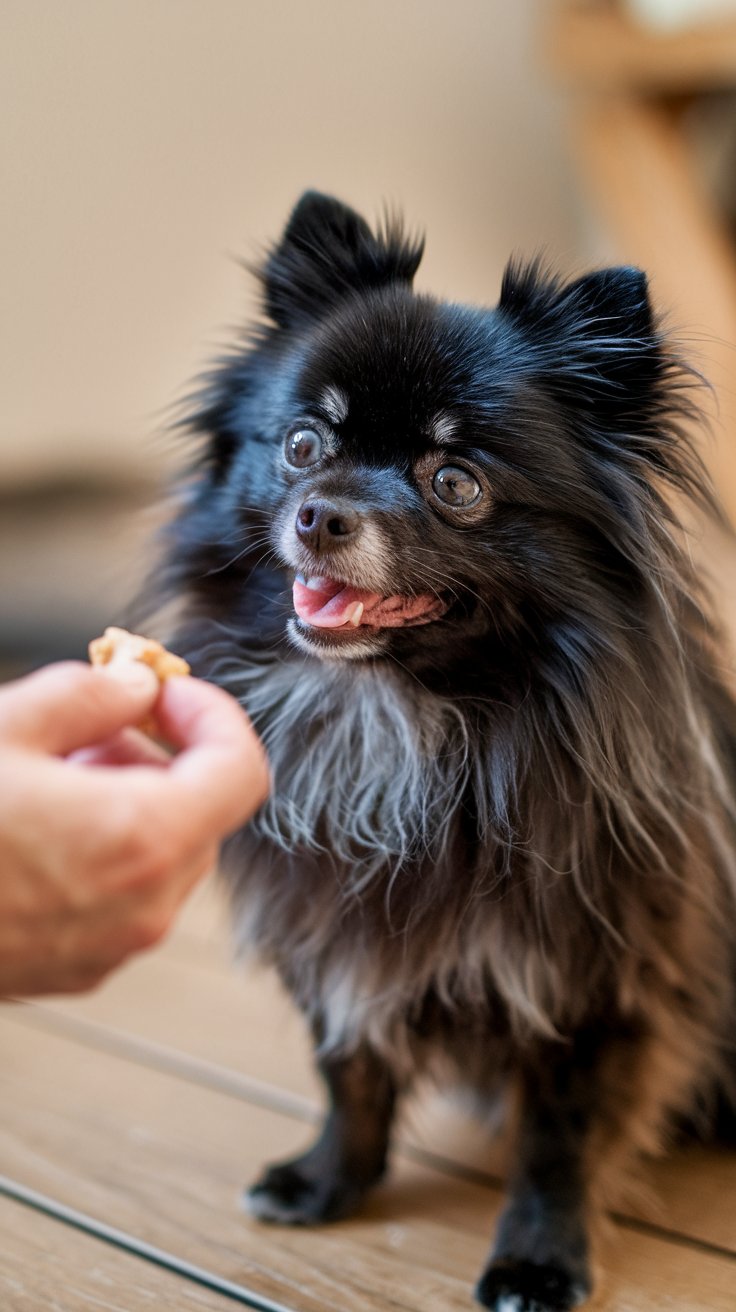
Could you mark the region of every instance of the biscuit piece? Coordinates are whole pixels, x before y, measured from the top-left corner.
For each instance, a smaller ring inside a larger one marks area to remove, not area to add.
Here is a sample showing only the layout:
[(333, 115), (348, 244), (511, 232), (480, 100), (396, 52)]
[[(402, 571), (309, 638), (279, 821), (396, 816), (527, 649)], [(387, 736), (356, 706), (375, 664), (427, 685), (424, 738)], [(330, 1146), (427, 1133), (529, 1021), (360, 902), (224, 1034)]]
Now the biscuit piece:
[(102, 636), (90, 641), (88, 649), (90, 662), (94, 665), (104, 665), (125, 660), (139, 661), (151, 667), (161, 683), (171, 676), (186, 675), (190, 674), (190, 666), (185, 660), (170, 652), (157, 641), (116, 627), (107, 627)]

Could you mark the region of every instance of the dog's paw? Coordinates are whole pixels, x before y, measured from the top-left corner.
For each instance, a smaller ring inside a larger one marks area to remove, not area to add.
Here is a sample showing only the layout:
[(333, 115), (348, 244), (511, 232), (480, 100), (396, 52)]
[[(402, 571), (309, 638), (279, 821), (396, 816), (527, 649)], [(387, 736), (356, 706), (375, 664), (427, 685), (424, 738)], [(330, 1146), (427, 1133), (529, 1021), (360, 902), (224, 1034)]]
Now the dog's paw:
[(340, 1180), (313, 1178), (297, 1161), (269, 1167), (263, 1175), (244, 1195), (244, 1206), (253, 1217), (266, 1222), (288, 1225), (307, 1225), (336, 1220), (349, 1215), (359, 1206), (364, 1190)]
[(590, 1292), (589, 1283), (553, 1264), (538, 1264), (527, 1261), (506, 1259), (494, 1263), (485, 1271), (476, 1288), (475, 1294), (479, 1303), (493, 1312), (568, 1312), (586, 1300)]

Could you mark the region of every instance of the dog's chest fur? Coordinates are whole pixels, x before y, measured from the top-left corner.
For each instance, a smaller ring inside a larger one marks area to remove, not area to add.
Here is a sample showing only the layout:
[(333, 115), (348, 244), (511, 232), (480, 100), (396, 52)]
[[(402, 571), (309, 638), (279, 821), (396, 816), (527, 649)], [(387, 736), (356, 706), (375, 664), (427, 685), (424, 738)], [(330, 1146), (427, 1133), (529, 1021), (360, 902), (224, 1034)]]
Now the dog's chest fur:
[(395, 1045), (398, 1031), (421, 1030), (429, 1013), (454, 1017), (453, 1025), (471, 1031), (476, 1022), (488, 1031), (489, 1014), (495, 1012), (499, 1029), (527, 1027), (552, 1036), (563, 967), (536, 934), (523, 906), (525, 882), (508, 878), (504, 806), (507, 789), (492, 755), (483, 762), (483, 797), (479, 797), (477, 746), (467, 719), (450, 703), (385, 667), (313, 666), (259, 663), (225, 683), (238, 693), (265, 741), (273, 771), (273, 796), (249, 827), (228, 843), (223, 866), (233, 894), (239, 945), (275, 962), (300, 1004), (318, 1026), (324, 1047), (346, 1047), (367, 1036), (376, 1046)]

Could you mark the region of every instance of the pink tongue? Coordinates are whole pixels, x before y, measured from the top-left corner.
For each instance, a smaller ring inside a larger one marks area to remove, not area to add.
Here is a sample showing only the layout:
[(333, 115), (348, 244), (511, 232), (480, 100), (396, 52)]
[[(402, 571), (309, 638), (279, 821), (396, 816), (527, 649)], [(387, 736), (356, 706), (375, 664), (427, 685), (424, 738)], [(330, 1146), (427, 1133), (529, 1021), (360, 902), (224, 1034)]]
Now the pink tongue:
[(335, 580), (325, 578), (313, 581), (317, 586), (308, 587), (297, 579), (293, 586), (293, 604), (297, 616), (310, 625), (323, 628), (338, 628), (350, 624), (356, 613), (356, 607), (362, 603), (363, 609), (358, 624), (375, 627), (396, 627), (417, 621), (437, 610), (437, 598), (433, 595), (411, 597), (398, 595), (384, 598), (379, 594), (347, 585)]
[(336, 628), (349, 623), (355, 613), (356, 607), (361, 602), (366, 610), (380, 601), (380, 595), (366, 590), (358, 589), (331, 579), (319, 579), (319, 587), (308, 587), (296, 579), (293, 586), (293, 602), (296, 613), (302, 620), (314, 626), (326, 628)]

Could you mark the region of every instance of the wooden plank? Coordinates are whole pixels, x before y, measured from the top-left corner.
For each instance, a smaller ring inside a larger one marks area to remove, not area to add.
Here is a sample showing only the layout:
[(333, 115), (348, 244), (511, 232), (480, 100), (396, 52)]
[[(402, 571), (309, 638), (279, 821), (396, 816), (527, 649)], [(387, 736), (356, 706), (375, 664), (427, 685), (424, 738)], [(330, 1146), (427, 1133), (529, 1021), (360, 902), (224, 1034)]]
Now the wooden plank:
[(174, 942), (164, 950), (141, 957), (110, 978), (103, 987), (85, 996), (50, 999), (43, 1005), (51, 1011), (92, 1020), (106, 1028), (126, 1031), (226, 1068), (284, 1088), (315, 1102), (321, 1097), (319, 1081), (313, 1074), (310, 1043), (305, 1023), (273, 973), (252, 968), (218, 968), (209, 957), (196, 967), (188, 950), (185, 957), (180, 956), (180, 944)]
[[(227, 1087), (244, 1100), (276, 1103), (282, 1089), (297, 1097), (296, 1113), (308, 1118), (321, 1101), (321, 1090), (312, 1068), (310, 1048), (304, 1025), (270, 973), (260, 972), (239, 973), (205, 966), (195, 970), (188, 955), (182, 960), (174, 943), (168, 950), (150, 956), (111, 979), (104, 989), (82, 998), (56, 1000), (43, 1009), (50, 1022), (54, 1016), (92, 1023), (100, 1028), (86, 1037), (91, 1044), (105, 1044), (118, 1032), (153, 1044), (147, 1058), (162, 1065), (171, 1051), (187, 1054), (198, 1065), (189, 1075), (215, 1087)], [(645, 1194), (635, 1215), (681, 1234), (736, 1252), (736, 1153), (700, 1149), (651, 1166), (646, 1176), (652, 1183), (652, 1196)], [(426, 1092), (407, 1106), (400, 1140), (415, 1149), (440, 1155), (451, 1169), (453, 1165), (497, 1177), (504, 1174), (504, 1142), (494, 1141), (471, 1117), (447, 1101)], [(231, 1083), (233, 1073), (244, 1081), (241, 1086)]]
[(597, 90), (628, 86), (642, 91), (674, 94), (733, 85), (736, 74), (736, 23), (729, 20), (702, 22), (676, 32), (664, 32), (647, 29), (615, 5), (581, 4), (579, 0), (559, 0), (549, 8), (543, 34), (546, 62), (559, 75), (577, 86)]
[(152, 1312), (165, 1307), (176, 1308), (178, 1312), (232, 1312), (236, 1304), (208, 1290), (188, 1282), (31, 1209), (3, 1198), (0, 1202), (0, 1306), (7, 1312), (38, 1312), (42, 1309), (52, 1309), (56, 1312)]
[[(0, 1109), (0, 1154), (9, 1175), (172, 1252), (178, 1251), (223, 1276), (279, 1298), (299, 1312), (377, 1312), (470, 1309), (469, 1289), (482, 1263), (501, 1198), (498, 1191), (444, 1176), (414, 1163), (399, 1163), (391, 1181), (377, 1190), (359, 1218), (326, 1228), (279, 1230), (261, 1226), (240, 1214), (235, 1204), (241, 1180), (252, 1175), (262, 1159), (296, 1150), (304, 1140), (304, 1125), (101, 1052), (92, 1053), (66, 1039), (29, 1030), (18, 1011), (0, 1016), (0, 1042), (4, 1054)], [(612, 1311), (657, 1312), (666, 1305), (670, 1312), (732, 1312), (736, 1264), (732, 1259), (636, 1233), (621, 1232), (603, 1254), (601, 1289), (594, 1306)]]
[[(449, 1183), (425, 1168), (405, 1165), (392, 1190), (378, 1191), (362, 1218), (322, 1230), (286, 1230), (264, 1227), (244, 1215), (237, 1204), (243, 1182), (253, 1178), (265, 1160), (297, 1151), (311, 1135), (305, 1124), (106, 1054), (95, 1052), (2, 1018), (0, 1024), (3, 1070), (0, 1094), (0, 1159), (8, 1175), (127, 1232), (303, 1312), (377, 1312), (394, 1308), (412, 1312), (436, 1305), (449, 1310), (468, 1308), (468, 1285), (480, 1265), (500, 1195), (456, 1180)], [(438, 1180), (441, 1184), (442, 1216), (435, 1216)], [(464, 1230), (462, 1221), (472, 1216), (476, 1234)]]

